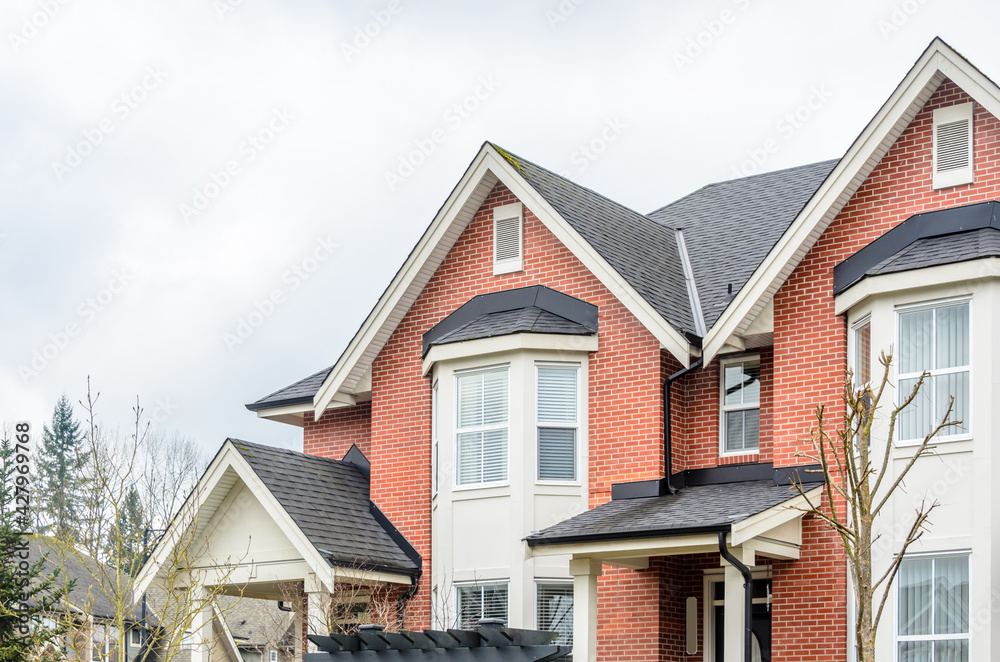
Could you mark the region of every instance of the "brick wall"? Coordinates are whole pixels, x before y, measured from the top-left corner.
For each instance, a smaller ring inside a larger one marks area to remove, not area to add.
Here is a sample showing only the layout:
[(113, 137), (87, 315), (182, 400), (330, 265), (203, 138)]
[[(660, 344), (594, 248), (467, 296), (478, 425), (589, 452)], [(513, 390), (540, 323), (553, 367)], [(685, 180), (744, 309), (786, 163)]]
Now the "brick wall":
[(346, 454), (352, 445), (356, 445), (370, 460), (371, 422), (371, 403), (365, 403), (356, 406), (327, 410), (319, 421), (314, 421), (311, 415), (307, 415), (303, 433), (303, 452), (328, 458), (341, 459)]

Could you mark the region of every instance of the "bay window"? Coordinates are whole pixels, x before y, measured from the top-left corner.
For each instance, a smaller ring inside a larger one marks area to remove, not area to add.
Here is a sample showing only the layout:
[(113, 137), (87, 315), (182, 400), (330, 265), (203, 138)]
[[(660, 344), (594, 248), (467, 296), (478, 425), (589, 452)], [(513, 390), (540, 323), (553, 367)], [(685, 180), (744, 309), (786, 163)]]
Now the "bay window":
[(969, 662), (969, 556), (909, 557), (901, 562), (898, 573), (898, 601), (897, 634), (898, 662)]
[(903, 308), (898, 310), (898, 383), (897, 396), (900, 403), (909, 396), (920, 377), (925, 371), (929, 374), (919, 392), (909, 406), (901, 412), (898, 422), (898, 442), (919, 442), (941, 421), (947, 411), (950, 396), (955, 398), (950, 419), (964, 422), (962, 427), (953, 426), (942, 431), (941, 437), (955, 437), (964, 434), (968, 428), (970, 392), (970, 350), (969, 299)]
[(538, 365), (537, 370), (537, 433), (538, 455), (538, 479), (545, 481), (577, 481), (576, 463), (579, 425), (579, 367), (575, 365)]
[(722, 421), (721, 430), (723, 454), (757, 452), (759, 445), (760, 392), (760, 359), (756, 356), (725, 360), (721, 362), (722, 378)]
[(509, 418), (509, 370), (507, 366), (456, 374), (456, 418), (457, 466), (456, 479), (459, 486), (506, 482), (507, 476)]

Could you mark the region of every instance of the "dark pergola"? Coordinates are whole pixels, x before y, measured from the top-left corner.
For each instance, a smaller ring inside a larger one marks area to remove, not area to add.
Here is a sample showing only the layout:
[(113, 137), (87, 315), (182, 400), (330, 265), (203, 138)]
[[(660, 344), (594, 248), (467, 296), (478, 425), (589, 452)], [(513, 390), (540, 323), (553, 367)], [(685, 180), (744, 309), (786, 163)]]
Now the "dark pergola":
[(557, 660), (571, 654), (572, 646), (552, 644), (557, 633), (543, 631), (508, 629), (500, 622), (484, 619), (476, 630), (435, 630), (387, 632), (379, 626), (363, 626), (356, 635), (309, 635), (309, 639), (318, 647), (320, 652), (303, 655), (303, 662), (333, 662), (337, 660), (426, 660), (440, 658), (455, 662), (545, 662)]

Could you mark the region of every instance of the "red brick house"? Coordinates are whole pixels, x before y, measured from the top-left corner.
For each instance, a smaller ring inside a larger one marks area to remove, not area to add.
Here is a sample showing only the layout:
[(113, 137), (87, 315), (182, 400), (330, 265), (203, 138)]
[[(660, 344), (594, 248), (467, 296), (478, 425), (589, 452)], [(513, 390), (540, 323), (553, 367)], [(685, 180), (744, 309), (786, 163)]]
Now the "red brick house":
[[(486, 142), (336, 364), (247, 406), (259, 416), (303, 428), (303, 451), (290, 464), (315, 456), (359, 467), (375, 518), (401, 547), (399, 566), (376, 564), (380, 581), (398, 584), (407, 628), (444, 627), (481, 617), (502, 617), (515, 627), (554, 629), (573, 641), (576, 660), (744, 660), (743, 628), (749, 599), (753, 659), (847, 661), (853, 654), (848, 573), (835, 536), (803, 510), (793, 479), (818, 498), (821, 489), (801, 457), (817, 403), (836, 418), (846, 368), (863, 377), (878, 370), (878, 350), (894, 348), (899, 358), (892, 377), (903, 385), (928, 369), (931, 385), (904, 417), (895, 446), (901, 460), (951, 394), (964, 427), (941, 439), (936, 455), (922, 460), (886, 515), (879, 564), (898, 549), (894, 524), (907, 518), (913, 502), (930, 495), (940, 501), (933, 528), (907, 556), (880, 632), (879, 655), (896, 660), (987, 660), (1000, 656), (1000, 628), (989, 619), (993, 591), (1000, 592), (1000, 555), (990, 531), (1000, 531), (991, 457), (993, 421), (1000, 409), (1000, 353), (994, 353), (991, 330), (1000, 316), (1000, 213), (1000, 89), (947, 45), (935, 39), (843, 157), (836, 160), (714, 184), (646, 215), (632, 210)], [(252, 472), (232, 449), (210, 467), (205, 490), (229, 490), (242, 479), (276, 522), (289, 499), (255, 467)], [(320, 561), (298, 570), (308, 593), (333, 591), (323, 559), (336, 577), (348, 564), (319, 548), (308, 532), (294, 543)], [(281, 526), (300, 532), (324, 522), (295, 511)], [(342, 520), (328, 527), (348, 540), (353, 532)]]

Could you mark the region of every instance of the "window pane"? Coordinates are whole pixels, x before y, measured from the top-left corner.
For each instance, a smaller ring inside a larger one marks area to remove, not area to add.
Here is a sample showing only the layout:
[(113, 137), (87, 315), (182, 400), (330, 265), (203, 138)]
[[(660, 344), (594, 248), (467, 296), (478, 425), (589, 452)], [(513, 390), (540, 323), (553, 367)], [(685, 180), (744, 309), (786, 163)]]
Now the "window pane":
[(497, 430), (489, 430), (482, 433), (483, 443), (482, 458), (483, 456), (482, 482), (499, 482), (507, 480), (507, 428)]
[(969, 633), (969, 591), (968, 560), (967, 556), (936, 559), (934, 571), (935, 577), (934, 589), (935, 593), (934, 634), (948, 634)]
[(934, 656), (934, 662), (969, 662), (969, 645), (968, 640), (952, 640), (950, 641), (939, 641), (934, 644), (935, 651)]
[(725, 447), (727, 452), (757, 449), (759, 445), (759, 409), (754, 409), (745, 410), (726, 413), (726, 442)]
[(969, 372), (961, 372), (937, 376), (933, 377), (936, 405), (932, 424), (937, 425), (944, 416), (947, 410), (950, 396), (954, 396), (955, 399), (950, 417), (951, 421), (963, 421), (963, 426), (952, 426), (942, 431), (945, 436), (964, 433), (968, 427), (969, 381)]
[(950, 368), (969, 365), (969, 306), (967, 302), (959, 305), (944, 306), (936, 310), (936, 337), (935, 341), (936, 349), (936, 369)]
[(484, 386), (483, 424), (488, 425), (507, 423), (508, 419), (508, 375), (507, 370), (484, 373)]
[(575, 480), (576, 434), (576, 429), (538, 428), (539, 478), (546, 480)]
[(933, 345), (932, 341), (934, 312), (932, 309), (901, 313), (899, 317), (899, 354), (898, 365), (901, 373), (912, 373), (935, 368), (933, 361)]
[(899, 642), (899, 651), (898, 662), (933, 662), (932, 654), (933, 648), (931, 642)]
[(458, 441), (457, 476), (459, 485), (482, 483), (482, 462), (483, 458), (482, 449), (482, 443), (483, 433), (479, 432), (458, 434)]
[(573, 584), (538, 584), (537, 589), (537, 604), (536, 608), (538, 629), (545, 631), (553, 631), (559, 633), (554, 643), (572, 645), (573, 607)]
[(485, 586), (483, 589), (483, 618), (497, 618), (502, 619), (506, 623), (508, 619), (508, 592), (506, 586)]
[[(925, 380), (924, 384), (917, 395), (908, 407), (903, 410), (898, 417), (897, 424), (899, 428), (898, 439), (903, 440), (922, 439), (931, 428), (932, 412), (932, 402), (931, 397), (932, 385), (929, 380)], [(898, 395), (900, 402), (908, 397), (917, 382), (917, 379), (900, 379), (898, 385)]]
[(855, 329), (854, 377), (855, 387), (858, 387), (871, 381), (871, 326), (870, 321)]
[(482, 592), (481, 587), (475, 586), (468, 587), (459, 587), (458, 592), (459, 610), (458, 627), (463, 628), (474, 627), (478, 621), (482, 616)]
[(932, 595), (932, 575), (933, 561), (929, 559), (905, 559), (900, 565), (898, 573), (899, 593), (899, 612), (898, 635), (931, 635)]
[(757, 449), (759, 446), (759, 409), (753, 409), (744, 411), (744, 450)]
[(726, 364), (724, 370), (725, 405), (753, 404), (759, 402), (759, 387), (760, 365), (758, 360)]
[(726, 412), (726, 442), (725, 446), (727, 451), (737, 451), (743, 449), (743, 411)]
[(471, 374), (469, 375), (462, 375), (458, 377), (458, 415), (457, 419), (459, 428), (477, 427), (483, 424), (483, 414), (482, 410), (483, 398), (483, 374)]
[(538, 368), (538, 422), (568, 422), (575, 423), (577, 419), (577, 369)]

